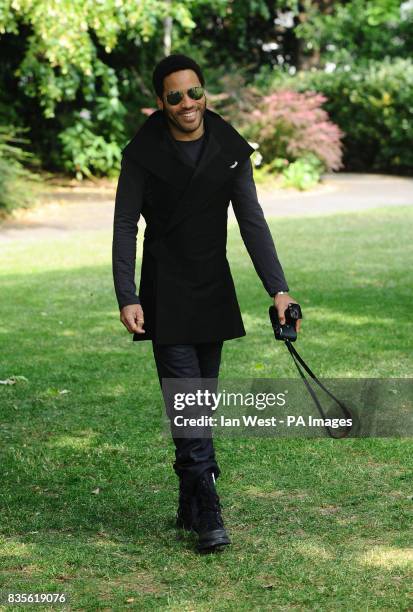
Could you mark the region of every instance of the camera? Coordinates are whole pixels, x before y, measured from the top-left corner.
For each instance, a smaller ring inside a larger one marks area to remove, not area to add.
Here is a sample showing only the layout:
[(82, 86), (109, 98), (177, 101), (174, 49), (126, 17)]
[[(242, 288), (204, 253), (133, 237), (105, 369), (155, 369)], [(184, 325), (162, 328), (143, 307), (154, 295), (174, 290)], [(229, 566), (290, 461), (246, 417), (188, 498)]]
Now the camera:
[(298, 319), (302, 319), (303, 317), (300, 305), (296, 303), (289, 303), (287, 308), (285, 311), (285, 324), (281, 325), (279, 320), (277, 308), (273, 305), (269, 307), (269, 315), (274, 332), (275, 338), (277, 340), (287, 340), (294, 342), (297, 338), (296, 323)]

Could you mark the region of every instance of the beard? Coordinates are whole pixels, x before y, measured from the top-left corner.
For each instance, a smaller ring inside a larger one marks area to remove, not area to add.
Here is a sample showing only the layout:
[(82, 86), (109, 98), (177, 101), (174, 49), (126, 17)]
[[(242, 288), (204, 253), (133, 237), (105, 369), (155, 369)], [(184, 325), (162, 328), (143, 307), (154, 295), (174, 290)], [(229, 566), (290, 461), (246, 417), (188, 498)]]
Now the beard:
[(195, 120), (190, 122), (186, 123), (182, 116), (182, 114), (174, 113), (165, 108), (164, 105), (163, 112), (164, 116), (170, 125), (171, 124), (176, 129), (186, 134), (193, 132), (197, 130), (201, 124), (203, 120), (206, 108), (206, 99), (203, 106), (196, 105), (195, 110), (197, 111)]

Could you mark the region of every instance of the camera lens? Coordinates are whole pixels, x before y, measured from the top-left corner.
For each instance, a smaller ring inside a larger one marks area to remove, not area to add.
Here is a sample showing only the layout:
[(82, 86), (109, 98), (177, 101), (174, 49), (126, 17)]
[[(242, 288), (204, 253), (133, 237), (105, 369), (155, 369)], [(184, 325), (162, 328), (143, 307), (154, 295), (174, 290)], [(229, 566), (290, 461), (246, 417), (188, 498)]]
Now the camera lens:
[(290, 308), (290, 314), (291, 318), (297, 320), (299, 317), (299, 311), (296, 305), (291, 305)]

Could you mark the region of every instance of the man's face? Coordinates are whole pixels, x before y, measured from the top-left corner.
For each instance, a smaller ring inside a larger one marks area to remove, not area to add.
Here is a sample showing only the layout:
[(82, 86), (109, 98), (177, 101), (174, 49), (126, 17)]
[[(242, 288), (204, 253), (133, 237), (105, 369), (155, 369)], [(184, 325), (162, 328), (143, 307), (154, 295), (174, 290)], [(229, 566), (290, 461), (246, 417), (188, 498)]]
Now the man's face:
[[(157, 96), (157, 104), (159, 109), (163, 110), (169, 120), (174, 126), (178, 130), (185, 133), (189, 133), (198, 129), (202, 122), (206, 107), (206, 101), (205, 94), (200, 100), (193, 100), (188, 95), (186, 91), (192, 87), (201, 86), (198, 76), (193, 70), (185, 69), (172, 73), (164, 78), (164, 89), (162, 99)], [(166, 101), (166, 96), (169, 92), (178, 90), (184, 92), (184, 96), (180, 103), (176, 105), (171, 105)]]

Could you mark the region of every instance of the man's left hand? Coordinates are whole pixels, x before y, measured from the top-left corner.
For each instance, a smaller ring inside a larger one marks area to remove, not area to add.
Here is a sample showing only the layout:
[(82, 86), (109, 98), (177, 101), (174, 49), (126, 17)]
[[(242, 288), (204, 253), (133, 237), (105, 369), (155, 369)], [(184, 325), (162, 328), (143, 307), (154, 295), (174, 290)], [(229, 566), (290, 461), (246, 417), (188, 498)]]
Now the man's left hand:
[[(274, 304), (277, 310), (280, 323), (283, 325), (285, 324), (285, 311), (290, 303), (299, 303), (287, 293), (283, 294), (279, 294), (275, 295), (274, 300)], [(296, 323), (296, 328), (297, 334), (300, 330), (301, 324), (301, 319), (298, 319)]]

